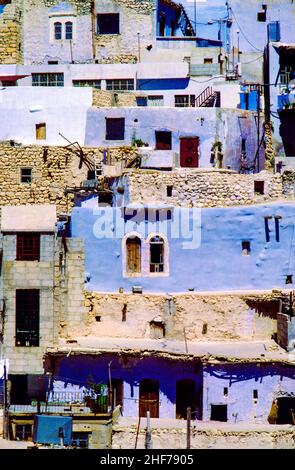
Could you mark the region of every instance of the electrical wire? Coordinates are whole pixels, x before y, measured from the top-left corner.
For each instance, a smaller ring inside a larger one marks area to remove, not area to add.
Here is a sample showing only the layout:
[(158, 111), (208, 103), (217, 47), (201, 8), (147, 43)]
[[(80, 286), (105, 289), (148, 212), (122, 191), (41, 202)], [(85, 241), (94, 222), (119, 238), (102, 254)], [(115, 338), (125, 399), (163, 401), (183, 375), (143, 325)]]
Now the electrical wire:
[(258, 57), (250, 61), (246, 62), (241, 62), (241, 65), (244, 65), (249, 64), (256, 61), (261, 59), (262, 57), (263, 59), (263, 54)]
[(237, 20), (232, 8), (231, 6), (230, 9), (230, 10), (239, 28), (241, 33), (250, 46), (254, 48), (256, 50), (260, 52), (263, 52), (263, 50), (259, 49), (250, 42), (240, 26), (240, 25)]
[(212, 77), (209, 79), (204, 81), (200, 81), (194, 80), (194, 79), (190, 77), (190, 81), (192, 81), (196, 83), (206, 83), (213, 80), (220, 78), (225, 78), (225, 75), (219, 75)]

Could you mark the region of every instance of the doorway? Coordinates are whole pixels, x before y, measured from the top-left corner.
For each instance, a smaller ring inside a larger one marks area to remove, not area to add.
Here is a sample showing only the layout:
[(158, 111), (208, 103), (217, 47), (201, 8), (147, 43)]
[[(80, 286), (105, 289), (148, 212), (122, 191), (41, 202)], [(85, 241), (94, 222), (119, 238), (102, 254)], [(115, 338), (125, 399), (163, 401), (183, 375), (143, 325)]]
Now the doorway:
[(197, 405), (197, 401), (196, 386), (195, 381), (191, 379), (180, 379), (182, 380), (177, 380), (176, 385), (176, 419), (187, 419), (187, 407), (191, 407), (192, 419), (196, 418)]
[(159, 418), (159, 380), (145, 379), (140, 381), (139, 392), (139, 417), (146, 417), (148, 410), (150, 413), (150, 418)]
[(278, 412), (276, 424), (290, 424), (295, 425), (295, 397), (279, 397), (281, 398), (277, 398)]

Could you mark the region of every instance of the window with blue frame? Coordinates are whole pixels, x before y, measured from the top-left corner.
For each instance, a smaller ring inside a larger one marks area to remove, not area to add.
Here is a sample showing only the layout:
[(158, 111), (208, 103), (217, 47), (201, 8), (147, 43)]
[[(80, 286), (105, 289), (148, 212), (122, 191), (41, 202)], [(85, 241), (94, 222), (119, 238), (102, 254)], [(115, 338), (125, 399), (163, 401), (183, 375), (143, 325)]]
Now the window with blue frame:
[(72, 435), (71, 446), (77, 448), (88, 448), (89, 446), (89, 434), (91, 433), (85, 432), (73, 432)]
[(32, 86), (64, 86), (64, 74), (62, 73), (32, 73)]
[(66, 40), (72, 40), (73, 38), (73, 23), (69, 21), (65, 23), (65, 36)]
[(54, 25), (54, 34), (55, 40), (61, 40), (62, 38), (62, 24), (59, 22), (55, 22)]

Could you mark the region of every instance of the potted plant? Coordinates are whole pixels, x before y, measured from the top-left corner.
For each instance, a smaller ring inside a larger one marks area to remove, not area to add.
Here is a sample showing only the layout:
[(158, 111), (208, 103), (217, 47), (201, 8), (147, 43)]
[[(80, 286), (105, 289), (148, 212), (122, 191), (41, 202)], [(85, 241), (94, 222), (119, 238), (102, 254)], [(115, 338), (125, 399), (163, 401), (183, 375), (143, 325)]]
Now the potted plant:
[(95, 383), (91, 375), (90, 375), (87, 381), (87, 389), (85, 392), (84, 400), (87, 407), (89, 407), (93, 413), (103, 413), (107, 412), (108, 400), (108, 392), (107, 385), (99, 382), (100, 383)]

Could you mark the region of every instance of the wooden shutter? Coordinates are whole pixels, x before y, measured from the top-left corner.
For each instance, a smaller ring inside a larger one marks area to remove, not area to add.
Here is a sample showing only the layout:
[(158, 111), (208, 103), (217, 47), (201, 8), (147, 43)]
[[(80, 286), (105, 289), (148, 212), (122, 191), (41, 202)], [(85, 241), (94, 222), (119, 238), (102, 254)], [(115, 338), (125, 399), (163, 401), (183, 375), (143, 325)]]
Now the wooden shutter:
[(135, 238), (129, 238), (126, 243), (127, 263), (127, 272), (136, 273), (140, 273), (141, 269), (141, 242), (139, 238), (137, 237), (133, 237)]
[(42, 124), (36, 124), (36, 140), (45, 140), (46, 138), (46, 124), (44, 123), (40, 123)]

